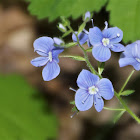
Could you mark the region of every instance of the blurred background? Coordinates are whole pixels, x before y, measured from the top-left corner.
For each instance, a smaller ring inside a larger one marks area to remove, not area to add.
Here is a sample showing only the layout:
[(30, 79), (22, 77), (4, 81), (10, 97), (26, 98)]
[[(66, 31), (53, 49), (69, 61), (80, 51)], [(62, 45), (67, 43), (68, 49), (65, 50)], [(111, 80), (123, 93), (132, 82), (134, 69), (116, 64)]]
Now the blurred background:
[[(29, 62), (38, 55), (33, 51), (33, 43), (36, 38), (43, 36), (58, 37), (63, 35), (57, 28), (58, 22), (60, 22), (59, 16), (64, 16), (68, 17), (74, 30), (77, 30), (78, 26), (82, 23), (82, 14), (88, 10), (93, 12), (94, 24), (102, 29), (104, 28), (104, 21), (108, 21), (110, 26), (117, 26), (124, 31), (124, 39), (122, 43), (125, 45), (134, 41), (140, 39), (140, 19), (139, 15), (140, 11), (140, 1), (136, 0), (131, 1), (123, 0), (50, 0), (0, 0), (0, 140), (88, 140), (140, 140), (140, 127), (126, 112), (115, 125), (113, 122), (119, 112), (110, 111), (104, 110), (97, 114), (93, 106), (90, 110), (84, 112), (80, 112), (71, 119), (70, 117), (73, 113), (71, 110), (73, 106), (68, 103), (74, 100), (75, 93), (69, 90), (69, 86), (77, 90), (76, 80), (79, 73), (83, 68), (87, 69), (87, 68), (84, 62), (79, 62), (66, 58), (60, 58), (61, 74), (55, 79), (48, 82), (44, 82), (41, 74), (42, 68), (35, 68)], [(106, 64), (103, 76), (108, 78), (112, 81), (114, 88), (118, 91), (131, 71), (132, 67), (119, 68), (118, 61), (120, 54), (112, 52), (112, 57)], [(135, 93), (125, 98), (131, 109), (140, 117), (140, 89), (139, 85), (140, 81), (140, 72), (135, 72), (126, 88), (135, 90)], [(109, 101), (105, 101), (105, 106), (115, 108), (120, 107), (118, 101), (115, 97)], [(83, 55), (78, 46), (70, 49), (65, 50), (64, 54)], [(89, 52), (89, 57), (94, 67), (97, 68), (97, 63)], [(71, 42), (71, 35), (66, 38), (66, 42)], [(92, 27), (91, 23), (87, 23), (87, 28)]]

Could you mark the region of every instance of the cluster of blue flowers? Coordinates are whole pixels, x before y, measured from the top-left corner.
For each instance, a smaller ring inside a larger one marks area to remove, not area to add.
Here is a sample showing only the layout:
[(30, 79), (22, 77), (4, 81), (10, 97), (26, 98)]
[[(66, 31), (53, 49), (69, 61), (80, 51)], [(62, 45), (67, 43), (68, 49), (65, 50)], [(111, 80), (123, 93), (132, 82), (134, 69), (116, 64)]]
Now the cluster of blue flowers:
[[(77, 42), (77, 35), (79, 40), (80, 45), (82, 45), (86, 43), (89, 47), (93, 47), (92, 50), (92, 54), (95, 59), (100, 62), (105, 62), (110, 59), (111, 55), (111, 51), (116, 52), (122, 52), (119, 62), (120, 67), (125, 67), (123, 66), (131, 65), (133, 66), (135, 70), (140, 70), (140, 40), (128, 45), (125, 47), (120, 43), (123, 37), (123, 33), (122, 30), (117, 27), (114, 27), (108, 28), (108, 24), (109, 23), (105, 22), (105, 28), (101, 31), (98, 27), (94, 26), (87, 31), (88, 30), (82, 29), (84, 30), (80, 33), (76, 32), (72, 34), (72, 38), (73, 42)], [(91, 73), (90, 71), (86, 70), (82, 70), (78, 77), (77, 82), (77, 84), (79, 88), (76, 92), (75, 97), (75, 104), (78, 110), (80, 111), (84, 111), (90, 109), (94, 103), (94, 105), (96, 110), (99, 112), (103, 109), (104, 105), (104, 103), (103, 98), (107, 100), (108, 100), (112, 99), (114, 95), (114, 91), (113, 86), (110, 80), (105, 78), (100, 79), (97, 75)], [(57, 38), (43, 37), (39, 37), (41, 38), (36, 39), (34, 43), (34, 51), (36, 51), (41, 57), (34, 58), (31, 62), (31, 64), (36, 67), (45, 66), (43, 69), (42, 74), (44, 81), (49, 81), (55, 78), (59, 75), (60, 71), (58, 54), (59, 55), (62, 51), (63, 53), (64, 49), (62, 46), (63, 42), (61, 39)], [(90, 11), (85, 14), (84, 20), (88, 20), (91, 18)], [(63, 30), (66, 29), (61, 23), (61, 26), (60, 26)]]

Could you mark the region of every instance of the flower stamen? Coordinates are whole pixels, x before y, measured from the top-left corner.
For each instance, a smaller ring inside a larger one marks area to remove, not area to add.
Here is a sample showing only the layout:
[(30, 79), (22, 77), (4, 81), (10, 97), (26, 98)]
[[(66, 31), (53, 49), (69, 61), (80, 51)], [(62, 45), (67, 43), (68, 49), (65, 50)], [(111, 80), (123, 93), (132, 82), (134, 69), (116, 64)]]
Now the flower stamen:
[(52, 52), (51, 51), (47, 54), (49, 54), (48, 59), (49, 57), (50, 62), (52, 62)]
[(105, 47), (109, 45), (110, 40), (108, 38), (104, 38), (103, 37), (102, 42)]

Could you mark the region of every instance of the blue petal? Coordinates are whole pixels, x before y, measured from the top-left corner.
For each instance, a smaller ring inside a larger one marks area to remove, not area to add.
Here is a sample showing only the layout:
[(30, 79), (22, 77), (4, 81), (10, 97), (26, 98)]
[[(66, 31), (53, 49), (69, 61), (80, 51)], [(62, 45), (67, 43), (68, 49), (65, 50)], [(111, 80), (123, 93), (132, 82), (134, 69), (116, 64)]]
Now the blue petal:
[(59, 75), (60, 71), (60, 68), (58, 64), (54, 61), (50, 62), (46, 63), (48, 64), (43, 68), (42, 74), (44, 81), (49, 81), (55, 78)]
[(31, 64), (36, 67), (40, 67), (46, 65), (48, 61), (49, 61), (47, 57), (38, 57), (36, 58), (32, 60), (31, 59)]
[(91, 14), (90, 13), (88, 10), (85, 14), (84, 20), (86, 20), (88, 17), (90, 19)]
[(54, 37), (53, 39), (55, 44), (60, 45), (64, 43), (60, 38)]
[[(82, 45), (88, 40), (88, 35), (82, 32), (78, 34), (79, 43)], [(72, 40), (75, 42), (77, 42), (77, 39), (74, 33), (72, 36)], [(75, 32), (76, 34), (78, 33), (76, 32)]]
[(90, 42), (89, 38), (87, 41), (88, 47), (91, 47), (92, 45)]
[(140, 70), (140, 63), (137, 62), (135, 58), (131, 57), (132, 58), (128, 57), (125, 57), (123, 53), (122, 52), (120, 59), (119, 58), (119, 63), (120, 67), (129, 66), (127, 65), (132, 65), (136, 70)]
[[(109, 38), (110, 40), (110, 42), (111, 44), (120, 42), (121, 41), (123, 37), (123, 33), (122, 30), (116, 27), (111, 27), (113, 28), (110, 28), (103, 30), (103, 34), (104, 38)], [(118, 35), (119, 35), (119, 36), (118, 37)]]
[(77, 79), (77, 83), (78, 87), (83, 89), (87, 89), (92, 86), (96, 84), (99, 80), (99, 77), (98, 76), (93, 74), (87, 70), (82, 70), (79, 75)]
[(78, 109), (78, 110), (83, 111), (85, 111), (91, 108), (93, 104), (93, 95), (88, 94), (88, 92), (87, 91), (82, 89), (78, 89), (75, 95), (75, 104)]
[(96, 108), (97, 112), (100, 112), (103, 108), (104, 106), (104, 102), (102, 98), (97, 94), (95, 94), (93, 98), (94, 102), (95, 110)]
[(112, 99), (114, 95), (114, 91), (113, 86), (110, 80), (109, 80), (105, 78), (101, 79), (97, 84), (98, 90), (99, 88), (98, 94), (102, 96), (104, 99), (108, 100)]
[(140, 63), (136, 62), (138, 63), (133, 64), (134, 69), (138, 71), (140, 70)]
[(111, 55), (111, 53), (110, 49), (102, 45), (98, 46), (93, 47), (92, 52), (92, 56), (93, 54), (94, 58), (100, 62), (104, 62), (110, 59)]
[(52, 58), (56, 60), (57, 64), (59, 61), (58, 55), (64, 51), (64, 49), (56, 49), (52, 51)]
[(110, 48), (112, 51), (117, 52), (121, 52), (125, 50), (125, 48), (122, 44), (118, 43), (117, 44), (113, 44)]
[(136, 43), (133, 43), (134, 45), (132, 49), (132, 53), (133, 57), (138, 58), (140, 59), (140, 45)]
[(102, 44), (103, 35), (102, 34), (101, 30), (97, 27), (92, 27), (94, 28), (90, 28), (89, 31), (89, 37), (90, 43), (94, 46), (98, 46)]
[(43, 56), (47, 56), (48, 53), (50, 53), (48, 52), (52, 50), (54, 42), (52, 38), (48, 37), (41, 37), (35, 40), (33, 46), (34, 44), (34, 49), (38, 54)]

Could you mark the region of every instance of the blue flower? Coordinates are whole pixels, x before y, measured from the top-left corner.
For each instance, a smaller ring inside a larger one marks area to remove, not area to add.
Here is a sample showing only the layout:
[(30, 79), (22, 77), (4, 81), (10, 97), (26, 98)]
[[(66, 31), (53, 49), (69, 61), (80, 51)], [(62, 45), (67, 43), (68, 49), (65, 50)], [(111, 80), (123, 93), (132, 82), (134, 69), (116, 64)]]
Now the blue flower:
[(42, 74), (44, 81), (49, 81), (55, 78), (59, 75), (60, 72), (60, 68), (58, 64), (59, 61), (58, 56), (61, 52), (63, 52), (64, 49), (61, 49), (54, 47), (54, 42), (52, 38), (48, 37), (41, 37), (35, 40), (33, 46), (34, 44), (34, 51), (35, 51), (40, 55), (42, 56), (40, 57), (38, 57), (32, 60), (31, 63), (33, 66), (37, 67), (46, 66), (43, 69)]
[(139, 40), (135, 42), (126, 46), (125, 51), (121, 54), (119, 62), (120, 67), (125, 67), (123, 66), (131, 65), (133, 66), (135, 70), (139, 71), (140, 69), (140, 40)]
[(110, 100), (114, 95), (114, 90), (112, 84), (109, 79), (104, 78), (100, 80), (98, 76), (93, 74), (87, 70), (82, 70), (78, 77), (77, 82), (77, 84), (79, 88), (76, 93), (75, 98), (75, 104), (79, 111), (85, 111), (91, 108), (94, 103), (94, 105), (96, 110), (99, 112), (103, 109), (104, 103), (102, 97), (107, 100)]
[(124, 47), (123, 45), (119, 43), (122, 39), (123, 37), (123, 33), (121, 29), (120, 31), (120, 29), (116, 27), (108, 28), (108, 25), (106, 21), (105, 23), (106, 27), (105, 28), (102, 32), (98, 27), (94, 27), (89, 29), (89, 37), (90, 43), (94, 46), (92, 50), (92, 53), (95, 59), (101, 62), (104, 62), (110, 59), (111, 55), (111, 51), (110, 50), (114, 51), (115, 52), (120, 52), (124, 51)]
[(87, 11), (84, 16), (84, 21), (89, 20), (91, 16), (90, 12), (88, 11)]
[[(82, 32), (78, 34), (78, 37), (80, 45), (82, 45), (87, 42), (88, 38), (88, 35), (86, 33)], [(74, 35), (78, 33), (79, 32), (75, 32), (75, 34), (73, 32), (72, 36), (72, 40), (75, 42), (77, 42), (77, 38), (76, 35)]]

